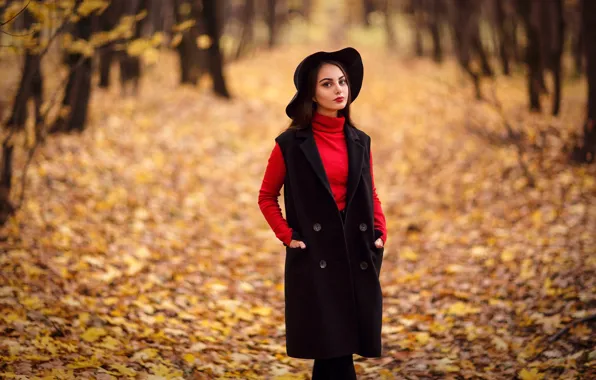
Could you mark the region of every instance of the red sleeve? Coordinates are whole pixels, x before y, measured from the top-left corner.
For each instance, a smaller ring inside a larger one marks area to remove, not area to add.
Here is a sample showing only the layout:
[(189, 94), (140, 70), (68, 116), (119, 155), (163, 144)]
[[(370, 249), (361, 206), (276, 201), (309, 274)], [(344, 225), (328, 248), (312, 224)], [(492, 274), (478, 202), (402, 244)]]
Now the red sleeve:
[(373, 169), (373, 164), (372, 153), (370, 153), (370, 169), (372, 181), (373, 194), (374, 212), (374, 228), (381, 231), (383, 233), (380, 237), (383, 241), (384, 245), (386, 243), (387, 237), (386, 220), (382, 208), (382, 206), (377, 194), (374, 180)]
[(287, 245), (289, 245), (292, 239), (292, 230), (285, 219), (283, 218), (281, 209), (278, 202), (278, 198), (280, 195), (280, 190), (283, 185), (286, 172), (285, 164), (281, 150), (278, 144), (276, 143), (269, 158), (259, 193), (258, 202), (260, 209), (269, 225), (278, 239)]

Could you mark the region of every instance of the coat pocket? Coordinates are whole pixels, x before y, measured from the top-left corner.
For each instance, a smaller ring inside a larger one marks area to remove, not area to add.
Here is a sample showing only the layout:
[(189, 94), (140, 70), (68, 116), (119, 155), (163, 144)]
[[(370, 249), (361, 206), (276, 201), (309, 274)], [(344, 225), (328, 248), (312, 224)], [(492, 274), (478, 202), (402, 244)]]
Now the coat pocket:
[(383, 259), (384, 251), (384, 247), (378, 248), (373, 244), (372, 252), (373, 251), (372, 259), (375, 270), (378, 276), (380, 275)]

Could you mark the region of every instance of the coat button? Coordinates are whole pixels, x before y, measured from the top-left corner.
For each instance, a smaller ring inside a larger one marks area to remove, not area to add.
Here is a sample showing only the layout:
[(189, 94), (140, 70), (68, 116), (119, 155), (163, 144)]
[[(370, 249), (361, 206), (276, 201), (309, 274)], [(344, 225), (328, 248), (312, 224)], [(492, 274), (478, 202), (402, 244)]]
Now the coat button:
[(325, 268), (327, 264), (325, 260), (320, 260), (320, 263), (319, 264), (321, 268)]
[(368, 267), (368, 263), (364, 261), (360, 263), (360, 267), (362, 270), (366, 270)]
[(367, 225), (365, 223), (361, 223), (359, 226), (359, 229), (364, 232), (365, 231), (367, 230)]
[(321, 230), (321, 225), (319, 223), (315, 223), (313, 226), (313, 229), (318, 232), (319, 231)]

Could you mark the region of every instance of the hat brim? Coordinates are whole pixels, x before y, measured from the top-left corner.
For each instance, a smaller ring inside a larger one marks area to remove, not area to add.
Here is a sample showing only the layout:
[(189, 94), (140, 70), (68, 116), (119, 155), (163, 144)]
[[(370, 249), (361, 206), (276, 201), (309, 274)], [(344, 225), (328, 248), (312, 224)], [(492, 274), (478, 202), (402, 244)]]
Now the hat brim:
[(358, 51), (350, 46), (346, 48), (332, 52), (319, 51), (306, 57), (297, 67), (294, 74), (294, 84), (297, 90), (292, 99), (286, 107), (286, 113), (288, 117), (293, 118), (296, 106), (296, 102), (299, 98), (300, 92), (304, 90), (303, 84), (307, 74), (322, 61), (336, 61), (340, 63), (346, 71), (350, 87), (351, 103), (356, 99), (362, 87), (363, 73), (363, 66), (362, 59)]

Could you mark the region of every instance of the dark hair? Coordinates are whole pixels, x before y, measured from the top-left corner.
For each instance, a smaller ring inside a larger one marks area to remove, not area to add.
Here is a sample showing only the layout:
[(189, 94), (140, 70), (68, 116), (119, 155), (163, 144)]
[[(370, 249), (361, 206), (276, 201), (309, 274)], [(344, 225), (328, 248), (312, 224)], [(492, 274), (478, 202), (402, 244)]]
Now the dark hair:
[(317, 79), (320, 68), (325, 64), (331, 64), (340, 68), (346, 79), (349, 89), (348, 100), (346, 106), (342, 109), (338, 111), (338, 116), (343, 116), (348, 124), (354, 126), (350, 116), (350, 107), (352, 96), (352, 92), (350, 86), (350, 79), (342, 64), (336, 61), (325, 60), (320, 62), (317, 66), (313, 67), (307, 75), (306, 80), (300, 84), (299, 97), (296, 101), (295, 111), (292, 120), (288, 129), (300, 129), (309, 128), (313, 119), (313, 115), (317, 108), (317, 104), (312, 100), (316, 92)]

